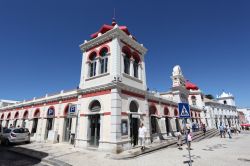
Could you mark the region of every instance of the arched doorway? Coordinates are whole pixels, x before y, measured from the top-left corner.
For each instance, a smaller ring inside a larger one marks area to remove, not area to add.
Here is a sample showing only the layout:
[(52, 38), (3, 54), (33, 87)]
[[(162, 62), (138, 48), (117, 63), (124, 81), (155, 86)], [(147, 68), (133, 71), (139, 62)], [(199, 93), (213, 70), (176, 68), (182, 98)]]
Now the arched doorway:
[(27, 128), (28, 116), (28, 110), (26, 110), (23, 115), (22, 125), (21, 126), (25, 128), (26, 126)]
[(165, 118), (166, 132), (168, 137), (169, 135), (172, 131), (172, 129), (170, 121), (171, 119), (169, 115), (170, 115), (169, 109), (166, 107), (165, 106), (164, 111)]
[(10, 111), (7, 116), (7, 121), (6, 119), (5, 127), (9, 127), (9, 122), (11, 115)]
[(153, 105), (152, 104), (149, 108), (150, 123), (151, 125), (151, 134), (153, 135), (157, 133), (157, 120), (155, 115), (157, 114), (157, 110), (155, 106)]
[(100, 115), (101, 105), (99, 101), (97, 100), (95, 100), (91, 102), (89, 106), (89, 109), (91, 112), (93, 114), (88, 116), (89, 122), (89, 134), (90, 132), (89, 139), (89, 145), (92, 146), (97, 147), (99, 146), (100, 132)]
[(47, 110), (47, 120), (45, 134), (45, 140), (49, 138), (48, 137), (49, 131), (53, 130), (54, 123), (55, 109), (53, 106), (51, 107)]
[(70, 140), (71, 133), (72, 121), (72, 116), (71, 118), (68, 114), (70, 106), (70, 104), (67, 104), (64, 109), (64, 118), (65, 116), (64, 120), (64, 124), (63, 131), (64, 132), (63, 137), (63, 142), (69, 142)]
[(137, 102), (133, 101), (132, 100), (129, 106), (130, 116), (129, 114), (130, 129), (130, 133), (131, 145), (136, 146), (138, 143), (138, 133), (140, 122), (139, 118), (138, 117), (138, 106)]
[(31, 133), (34, 134), (36, 133), (38, 124), (38, 120), (40, 117), (40, 110), (38, 109), (36, 109), (33, 116), (33, 121)]
[(14, 127), (18, 127), (16, 126), (17, 122), (17, 121), (19, 117), (19, 113), (17, 112), (16, 111), (14, 118), (13, 125)]

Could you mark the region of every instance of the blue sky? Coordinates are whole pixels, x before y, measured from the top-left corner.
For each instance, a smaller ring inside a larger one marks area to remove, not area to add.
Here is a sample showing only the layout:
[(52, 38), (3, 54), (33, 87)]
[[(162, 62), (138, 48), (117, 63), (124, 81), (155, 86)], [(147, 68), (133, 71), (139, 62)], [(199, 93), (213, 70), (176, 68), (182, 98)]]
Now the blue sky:
[(185, 77), (198, 85), (204, 93), (216, 95), (223, 91), (234, 93), (238, 106), (250, 106), (250, 56), (250, 1), (211, 0), (207, 1), (194, 0), (160, 1), (130, 0), (124, 1), (94, 1), (56, 1), (50, 0), (36, 1), (28, 0), (20, 1), (0, 1), (0, 69), (1, 73), (0, 88), (0, 98), (5, 99), (23, 100), (41, 96), (59, 91), (63, 89), (72, 89), (77, 87), (80, 79), (81, 55), (79, 46), (85, 39), (90, 40), (89, 35), (95, 32), (104, 24), (110, 24), (113, 16), (113, 9), (116, 8), (116, 19), (119, 25), (126, 25), (134, 36), (149, 50), (146, 56), (147, 83), (149, 88), (161, 91), (169, 90), (171, 83), (170, 76), (174, 65), (179, 64), (182, 68)]

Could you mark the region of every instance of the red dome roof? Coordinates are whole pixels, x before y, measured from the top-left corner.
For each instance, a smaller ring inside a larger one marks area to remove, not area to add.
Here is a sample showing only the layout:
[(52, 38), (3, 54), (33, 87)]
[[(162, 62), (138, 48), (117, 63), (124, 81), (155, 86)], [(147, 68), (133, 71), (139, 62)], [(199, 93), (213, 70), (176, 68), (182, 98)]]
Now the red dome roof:
[(191, 90), (198, 90), (199, 89), (198, 86), (190, 82), (189, 81), (188, 79), (185, 84), (186, 88), (186, 89)]
[[(117, 24), (113, 18), (113, 20), (112, 25), (110, 25), (104, 24), (100, 29), (100, 30), (91, 35), (91, 37), (92, 39), (97, 37), (99, 33), (102, 33), (103, 34), (112, 29), (113, 29), (113, 27)], [(119, 29), (123, 31), (128, 35), (131, 35), (130, 32), (129, 32), (127, 27), (125, 26), (119, 26)], [(135, 39), (134, 36), (133, 39)]]

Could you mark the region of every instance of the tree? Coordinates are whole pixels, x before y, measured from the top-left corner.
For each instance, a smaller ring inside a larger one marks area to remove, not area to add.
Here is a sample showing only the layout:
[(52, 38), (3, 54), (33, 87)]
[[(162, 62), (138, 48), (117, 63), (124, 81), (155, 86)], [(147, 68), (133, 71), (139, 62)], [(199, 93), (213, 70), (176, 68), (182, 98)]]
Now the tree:
[(215, 98), (214, 97), (212, 94), (208, 94), (204, 96), (206, 97), (206, 98), (211, 100)]

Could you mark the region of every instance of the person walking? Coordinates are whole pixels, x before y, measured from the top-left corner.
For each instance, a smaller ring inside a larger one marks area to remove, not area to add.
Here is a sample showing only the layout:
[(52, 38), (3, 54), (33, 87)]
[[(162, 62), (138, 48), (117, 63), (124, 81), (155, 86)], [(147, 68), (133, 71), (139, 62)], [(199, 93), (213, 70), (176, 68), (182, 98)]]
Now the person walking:
[(188, 131), (187, 138), (187, 142), (188, 150), (191, 150), (191, 147), (192, 135), (190, 131)]
[(182, 150), (182, 146), (181, 148), (182, 144), (182, 132), (178, 131), (176, 134), (177, 138), (177, 143), (179, 151), (180, 150)]
[(203, 134), (205, 137), (206, 133), (206, 128), (205, 124), (202, 125)]
[(147, 130), (145, 126), (144, 128), (144, 124), (142, 122), (139, 128), (139, 141), (141, 148), (141, 150), (144, 150), (145, 148), (145, 142), (146, 134)]
[(221, 124), (220, 124), (219, 128), (221, 139), (223, 135), (224, 137), (225, 139), (225, 133), (224, 135), (225, 130), (223, 125)]
[(231, 128), (230, 127), (226, 125), (226, 131), (229, 137), (230, 140), (232, 138), (231, 133)]

